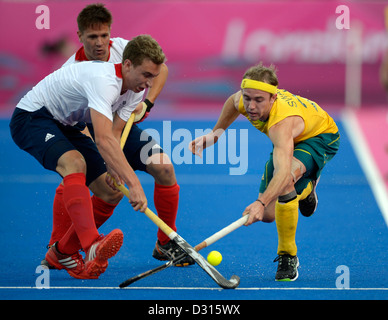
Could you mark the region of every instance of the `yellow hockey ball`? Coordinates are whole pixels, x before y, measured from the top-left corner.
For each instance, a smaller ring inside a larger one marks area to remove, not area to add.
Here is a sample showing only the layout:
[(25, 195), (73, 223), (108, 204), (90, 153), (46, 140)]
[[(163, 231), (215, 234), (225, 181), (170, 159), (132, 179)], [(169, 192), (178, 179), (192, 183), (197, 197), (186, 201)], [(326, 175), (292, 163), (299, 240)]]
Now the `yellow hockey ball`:
[(212, 251), (208, 254), (207, 259), (207, 260), (212, 266), (216, 266), (220, 264), (222, 260), (222, 256), (220, 252), (216, 251)]

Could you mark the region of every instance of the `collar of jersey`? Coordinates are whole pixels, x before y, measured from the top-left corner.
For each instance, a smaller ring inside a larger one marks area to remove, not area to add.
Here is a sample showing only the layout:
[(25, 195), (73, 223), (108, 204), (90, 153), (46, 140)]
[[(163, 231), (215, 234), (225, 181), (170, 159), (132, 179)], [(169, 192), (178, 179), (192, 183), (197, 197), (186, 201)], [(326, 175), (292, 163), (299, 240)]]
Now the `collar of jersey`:
[(122, 72), (122, 63), (117, 63), (119, 64), (115, 64), (116, 76), (121, 79), (123, 79)]

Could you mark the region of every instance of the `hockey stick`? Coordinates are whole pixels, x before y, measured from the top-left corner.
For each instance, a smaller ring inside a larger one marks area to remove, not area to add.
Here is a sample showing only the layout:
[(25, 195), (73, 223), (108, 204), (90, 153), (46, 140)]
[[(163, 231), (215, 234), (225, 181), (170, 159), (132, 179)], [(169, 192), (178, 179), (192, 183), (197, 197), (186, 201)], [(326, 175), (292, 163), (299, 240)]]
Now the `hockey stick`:
[[(148, 218), (156, 224), (169, 238), (180, 246), (185, 253), (192, 257), (203, 270), (219, 285), (223, 288), (227, 289), (231, 289), (236, 288), (239, 284), (240, 280), (238, 276), (233, 275), (230, 280), (225, 279), (218, 271), (205, 260), (202, 256), (198, 254), (194, 248), (192, 247), (181, 237), (148, 208), (144, 211)], [(130, 118), (127, 123), (124, 129), (120, 142), (121, 148), (124, 146), (133, 123), (134, 117), (134, 113), (132, 113)], [(117, 185), (114, 180), (116, 188), (120, 190), (123, 194), (129, 197), (129, 190), (123, 185)]]
[(229, 225), (214, 234), (206, 239), (196, 246), (195, 245), (195, 250), (198, 251), (212, 244), (227, 235), (240, 227), (246, 223), (248, 219), (249, 215), (245, 215)]
[[(124, 288), (139, 280), (143, 279), (151, 275), (168, 268), (173, 265), (175, 260), (170, 260), (165, 263), (164, 264), (157, 267), (149, 270), (143, 273), (139, 274), (124, 281), (119, 285), (120, 288)], [(185, 255), (182, 255), (178, 258), (180, 259)]]
[[(210, 245), (242, 226), (244, 224), (245, 224), (248, 218), (248, 215), (246, 215), (237, 220), (226, 227), (222, 229), (206, 239), (196, 246), (194, 248), (197, 252)], [(121, 289), (122, 288), (126, 287), (135, 282), (163, 270), (168, 268), (173, 265), (183, 257), (181, 255), (173, 260), (169, 261), (162, 265), (130, 278), (126, 280), (119, 285)]]
[[(201, 256), (192, 246), (179, 235), (162, 220), (148, 208), (145, 211), (145, 215), (160, 229), (173, 241), (201, 267), (219, 286), (225, 289), (234, 289), (239, 285), (240, 279), (237, 275), (233, 275), (229, 281), (221, 275), (215, 268), (208, 263), (206, 259)], [(129, 196), (129, 190), (125, 186), (121, 185), (115, 185), (124, 195)]]
[(133, 124), (135, 116), (135, 113), (132, 113), (125, 126), (120, 140), (120, 145), (121, 149), (123, 149)]

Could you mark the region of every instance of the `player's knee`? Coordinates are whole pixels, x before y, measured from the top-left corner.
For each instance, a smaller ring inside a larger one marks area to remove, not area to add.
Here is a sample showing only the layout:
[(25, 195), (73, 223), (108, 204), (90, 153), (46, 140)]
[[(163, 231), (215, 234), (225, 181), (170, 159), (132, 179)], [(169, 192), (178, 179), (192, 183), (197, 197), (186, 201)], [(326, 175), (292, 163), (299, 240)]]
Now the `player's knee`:
[(69, 151), (64, 154), (59, 158), (56, 170), (59, 173), (63, 176), (74, 173), (85, 173), (85, 175), (87, 170), (86, 163), (86, 162), (82, 154), (75, 150), (70, 150), (72, 151)]
[(76, 172), (82, 172), (86, 173), (87, 168), (86, 167), (86, 163), (85, 159), (81, 156), (81, 157), (76, 158), (72, 164), (72, 166)]
[(154, 177), (156, 181), (160, 184), (165, 185), (170, 185), (175, 183), (176, 179), (174, 169), (172, 164), (162, 164), (155, 167), (157, 167), (155, 173), (156, 173)]
[(294, 182), (295, 183), (301, 178), (306, 171), (306, 167), (305, 166), (301, 161), (294, 157), (293, 157), (291, 170), (291, 174)]
[(107, 203), (114, 205), (118, 204), (121, 200), (123, 198), (123, 194), (121, 192), (117, 191), (114, 190), (109, 187), (109, 191), (108, 189), (103, 190), (97, 189), (94, 190), (93, 194)]
[(100, 176), (92, 182), (89, 186), (90, 189), (97, 197), (110, 204), (116, 205), (120, 202), (124, 195), (119, 191), (112, 189), (106, 182), (106, 173)]
[(103, 194), (102, 194), (100, 198), (106, 202), (110, 204), (115, 205), (119, 203), (123, 197), (124, 196), (122, 192), (111, 189), (112, 190)]
[(175, 183), (176, 181), (175, 173), (173, 165), (166, 154), (161, 154), (156, 157), (153, 154), (153, 158), (147, 166), (147, 171), (154, 177), (155, 181), (159, 184), (166, 185), (170, 185)]
[(286, 193), (279, 196), (278, 198), (278, 202), (284, 204), (292, 201), (297, 198), (297, 193), (295, 189), (294, 189), (291, 191)]

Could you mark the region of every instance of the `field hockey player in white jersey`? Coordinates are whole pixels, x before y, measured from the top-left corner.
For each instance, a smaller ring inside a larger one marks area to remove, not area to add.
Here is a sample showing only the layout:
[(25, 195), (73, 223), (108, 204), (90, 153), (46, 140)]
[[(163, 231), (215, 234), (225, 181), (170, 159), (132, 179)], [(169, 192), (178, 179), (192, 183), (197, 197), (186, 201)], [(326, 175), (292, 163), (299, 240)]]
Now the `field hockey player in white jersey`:
[[(46, 261), (57, 269), (65, 269), (71, 276), (81, 279), (97, 279), (107, 268), (109, 259), (117, 253), (123, 242), (123, 233), (118, 229), (113, 230), (106, 236), (100, 235), (97, 229), (99, 224), (107, 217), (99, 216), (97, 220), (93, 201), (90, 196), (89, 189), (93, 190), (93, 182), (107, 171), (118, 181), (127, 184), (130, 190), (129, 201), (135, 210), (145, 211), (147, 207), (147, 200), (141, 185), (120, 147), (120, 139), (123, 128), (130, 115), (141, 100), (143, 90), (152, 86), (153, 79), (159, 75), (161, 67), (165, 60), (165, 55), (156, 41), (148, 35), (142, 35), (131, 40), (124, 50), (122, 63), (116, 64), (98, 61), (75, 64), (62, 68), (47, 76), (23, 97), (17, 105), (10, 122), (11, 135), (15, 143), (23, 150), (34, 156), (44, 168), (58, 172), (63, 178), (63, 206), (72, 222), (64, 234), (49, 249), (45, 257)], [(93, 123), (94, 140), (82, 133), (79, 123)], [(127, 104), (117, 103), (125, 92), (129, 92), (131, 99)], [(85, 251), (85, 259), (79, 252), (80, 248)], [(139, 47), (143, 53), (139, 59)]]
[[(177, 231), (176, 223), (179, 201), (179, 192), (180, 188), (177, 182), (173, 165), (168, 156), (153, 138), (140, 128), (137, 124), (146, 118), (165, 84), (168, 74), (167, 66), (164, 62), (161, 66), (159, 75), (153, 81), (152, 87), (146, 90), (146, 99), (138, 103), (134, 113), (138, 112), (135, 119), (135, 123), (132, 127), (123, 150), (126, 157), (133, 170), (139, 170), (150, 174), (154, 180), (154, 204), (159, 217), (173, 229)], [(102, 4), (92, 4), (85, 7), (79, 14), (77, 18), (78, 29), (77, 34), (80, 41), (83, 45), (68, 60), (64, 65), (65, 66), (80, 62), (96, 60), (118, 63), (122, 61), (123, 52), (128, 40), (110, 37), (111, 33), (112, 15)], [(96, 222), (99, 227), (109, 217), (113, 214), (114, 209), (122, 198), (122, 194), (107, 187), (105, 180), (102, 175), (95, 180), (92, 191), (94, 193), (92, 199)], [(63, 187), (61, 183), (56, 190), (53, 208), (53, 229), (48, 245), (50, 246), (61, 238), (71, 222), (63, 205)], [(181, 256), (183, 253), (180, 248), (165, 235), (162, 231), (158, 230), (156, 243), (152, 255), (158, 260), (173, 260), (177, 255)], [(189, 256), (185, 255), (183, 259), (175, 265), (184, 266), (195, 263)], [(142, 161), (141, 152), (146, 147), (148, 151), (146, 161)], [(121, 97), (121, 102), (130, 101), (124, 93)], [(93, 134), (93, 128), (89, 125), (89, 131)], [(46, 261), (42, 259), (42, 264), (47, 265)]]

